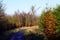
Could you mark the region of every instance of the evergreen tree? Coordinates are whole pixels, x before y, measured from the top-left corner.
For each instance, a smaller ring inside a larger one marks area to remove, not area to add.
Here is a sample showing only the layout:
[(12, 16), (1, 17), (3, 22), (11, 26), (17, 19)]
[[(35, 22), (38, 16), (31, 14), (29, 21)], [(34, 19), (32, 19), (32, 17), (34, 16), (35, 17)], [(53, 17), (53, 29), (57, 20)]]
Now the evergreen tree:
[(39, 27), (43, 29), (45, 25), (44, 24), (44, 20), (45, 12), (43, 11), (39, 19)]
[(59, 33), (60, 33), (60, 5), (57, 6), (57, 7), (53, 9), (53, 14), (58, 23), (58, 24), (56, 32)]

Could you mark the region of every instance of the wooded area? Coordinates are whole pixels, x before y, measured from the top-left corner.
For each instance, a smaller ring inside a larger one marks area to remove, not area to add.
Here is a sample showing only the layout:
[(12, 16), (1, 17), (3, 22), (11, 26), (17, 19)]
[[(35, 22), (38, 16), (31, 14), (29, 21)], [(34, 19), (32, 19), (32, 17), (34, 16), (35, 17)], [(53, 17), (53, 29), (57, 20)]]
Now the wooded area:
[[(55, 8), (52, 9), (48, 9), (47, 11), (47, 8), (45, 12), (45, 10), (43, 11), (42, 12), (41, 16), (37, 16), (35, 15), (34, 6), (31, 7), (31, 12), (25, 13), (27, 12), (21, 12), (18, 10), (14, 12), (15, 14), (11, 16), (7, 15), (6, 16), (5, 10), (3, 6), (2, 2), (0, 2), (0, 36), (3, 35), (4, 32), (7, 31), (11, 30), (12, 29), (24, 27), (28, 27), (31, 26), (29, 27), (36, 26), (38, 25), (41, 31), (41, 28), (45, 36), (48, 40), (55, 40), (55, 36), (57, 40), (58, 37), (58, 40), (59, 40), (60, 36), (59, 38), (60, 34), (60, 5)], [(37, 35), (37, 34), (36, 33), (36, 35)], [(40, 37), (40, 36), (39, 35), (39, 37)]]

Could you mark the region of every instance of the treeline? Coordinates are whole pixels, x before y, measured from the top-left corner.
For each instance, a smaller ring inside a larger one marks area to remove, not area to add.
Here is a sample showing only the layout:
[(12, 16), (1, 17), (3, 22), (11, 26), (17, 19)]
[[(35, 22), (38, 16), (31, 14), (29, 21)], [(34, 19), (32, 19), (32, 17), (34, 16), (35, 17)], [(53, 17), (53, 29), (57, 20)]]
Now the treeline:
[(5, 10), (3, 6), (2, 2), (0, 2), (0, 30), (2, 30), (2, 31), (6, 29), (8, 30), (11, 29), (18, 27), (24, 27), (25, 25), (25, 27), (38, 25), (38, 16), (35, 16), (34, 13), (34, 7), (32, 7), (31, 12), (25, 13), (27, 12), (21, 12), (17, 11), (14, 13), (15, 14), (11, 16), (7, 15), (6, 16)]
[(15, 25), (20, 27), (24, 26), (31, 26), (38, 25), (38, 17), (34, 15), (30, 14), (32, 13), (27, 13), (21, 12), (23, 13), (14, 12), (16, 13), (12, 16), (9, 16), (8, 19), (9, 22), (13, 24), (17, 24)]

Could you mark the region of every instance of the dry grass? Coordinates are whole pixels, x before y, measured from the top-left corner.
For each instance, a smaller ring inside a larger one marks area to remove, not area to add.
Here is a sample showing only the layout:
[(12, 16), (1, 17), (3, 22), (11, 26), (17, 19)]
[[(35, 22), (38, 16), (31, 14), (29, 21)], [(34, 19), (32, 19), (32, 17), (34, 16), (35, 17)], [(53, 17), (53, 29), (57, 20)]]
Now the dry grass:
[(32, 33), (35, 29), (39, 29), (39, 27), (37, 26), (33, 26), (29, 27), (23, 27), (17, 28), (11, 31), (16, 32), (17, 32), (21, 30), (26, 30), (27, 32), (32, 31)]
[(40, 29), (39, 28), (38, 26), (33, 26), (29, 27), (24, 27), (16, 28), (12, 30), (8, 31), (5, 32), (9, 34), (10, 33), (12, 33), (17, 32), (21, 30), (26, 30), (26, 32), (35, 32), (36, 29)]

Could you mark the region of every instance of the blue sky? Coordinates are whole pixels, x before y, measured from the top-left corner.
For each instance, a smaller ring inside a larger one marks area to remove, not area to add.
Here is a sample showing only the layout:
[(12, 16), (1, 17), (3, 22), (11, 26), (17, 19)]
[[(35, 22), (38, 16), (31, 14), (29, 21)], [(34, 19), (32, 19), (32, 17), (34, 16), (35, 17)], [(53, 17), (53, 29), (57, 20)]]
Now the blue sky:
[(41, 9), (37, 10), (36, 15), (40, 15), (43, 10), (45, 10), (46, 7), (46, 3), (48, 3), (47, 7), (49, 8), (52, 7), (50, 8), (56, 7), (57, 4), (60, 4), (60, 0), (3, 0), (3, 1), (6, 6), (5, 9), (6, 7), (6, 11), (5, 12), (9, 15), (13, 15), (15, 11), (19, 10), (20, 12), (24, 11), (25, 12), (29, 12), (31, 8), (31, 6), (35, 6), (35, 8), (36, 10), (39, 6), (40, 8)]

